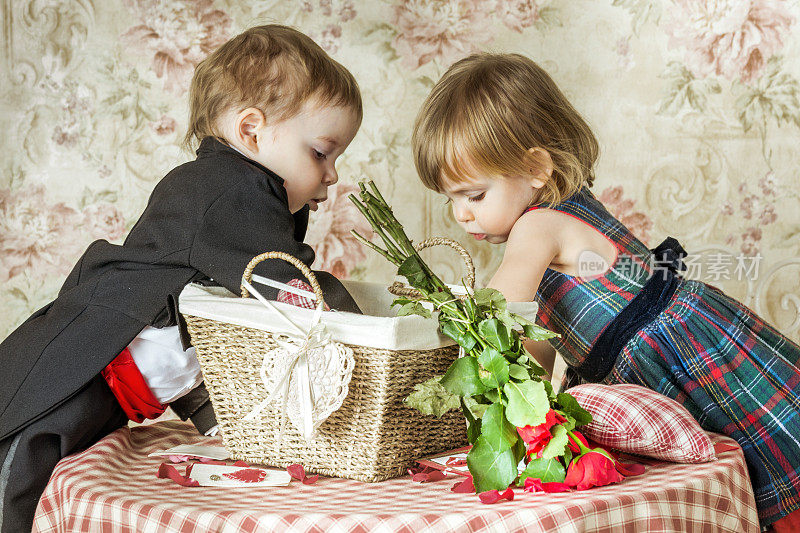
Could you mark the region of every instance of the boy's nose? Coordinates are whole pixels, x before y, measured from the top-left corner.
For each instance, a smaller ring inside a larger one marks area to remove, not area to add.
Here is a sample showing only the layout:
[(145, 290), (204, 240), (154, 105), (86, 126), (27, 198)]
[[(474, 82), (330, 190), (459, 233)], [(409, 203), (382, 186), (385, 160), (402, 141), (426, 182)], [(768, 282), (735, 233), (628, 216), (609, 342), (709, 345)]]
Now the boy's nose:
[(325, 184), (329, 186), (338, 183), (338, 174), (335, 168), (326, 172), (323, 180)]

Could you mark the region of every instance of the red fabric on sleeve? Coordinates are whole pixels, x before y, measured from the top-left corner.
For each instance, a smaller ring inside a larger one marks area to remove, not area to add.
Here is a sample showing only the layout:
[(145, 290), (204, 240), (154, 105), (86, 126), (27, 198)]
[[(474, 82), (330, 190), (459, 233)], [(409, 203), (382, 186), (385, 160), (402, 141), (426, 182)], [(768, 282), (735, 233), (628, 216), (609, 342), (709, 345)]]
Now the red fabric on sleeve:
[(154, 419), (161, 415), (166, 409), (168, 405), (162, 405), (154, 396), (135, 363), (127, 346), (101, 373), (123, 410), (130, 420), (139, 423), (146, 419)]

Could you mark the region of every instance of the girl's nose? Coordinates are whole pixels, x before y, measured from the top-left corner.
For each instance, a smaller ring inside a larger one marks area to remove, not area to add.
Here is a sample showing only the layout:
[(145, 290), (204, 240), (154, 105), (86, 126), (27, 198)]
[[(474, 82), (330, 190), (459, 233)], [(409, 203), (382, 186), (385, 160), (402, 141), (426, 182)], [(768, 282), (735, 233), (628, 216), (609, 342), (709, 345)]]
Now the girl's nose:
[(461, 204), (461, 202), (453, 202), (453, 211), (456, 221), (460, 223), (469, 222), (473, 220), (473, 215), (470, 210)]

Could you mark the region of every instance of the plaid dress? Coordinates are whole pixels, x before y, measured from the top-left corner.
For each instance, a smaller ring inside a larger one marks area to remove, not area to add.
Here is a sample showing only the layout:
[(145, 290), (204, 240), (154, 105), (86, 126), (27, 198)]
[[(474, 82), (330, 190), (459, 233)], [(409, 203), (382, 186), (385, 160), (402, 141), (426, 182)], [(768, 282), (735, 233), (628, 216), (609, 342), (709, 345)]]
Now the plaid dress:
[[(678, 286), (667, 307), (656, 319), (635, 334), (625, 345), (604, 383), (632, 383), (648, 387), (682, 403), (706, 430), (726, 434), (739, 442), (746, 458), (762, 525), (767, 525), (800, 507), (800, 347), (788, 339), (746, 307), (711, 285), (678, 277)], [(538, 318), (541, 325), (563, 335), (552, 343), (571, 368), (582, 363), (602, 331), (636, 295), (654, 271), (650, 250), (606, 210), (587, 188), (559, 204), (548, 207), (574, 217), (599, 230), (615, 245), (618, 255), (610, 269), (596, 277), (573, 277), (548, 268), (535, 297), (540, 306)], [(568, 371), (567, 383), (577, 375)]]

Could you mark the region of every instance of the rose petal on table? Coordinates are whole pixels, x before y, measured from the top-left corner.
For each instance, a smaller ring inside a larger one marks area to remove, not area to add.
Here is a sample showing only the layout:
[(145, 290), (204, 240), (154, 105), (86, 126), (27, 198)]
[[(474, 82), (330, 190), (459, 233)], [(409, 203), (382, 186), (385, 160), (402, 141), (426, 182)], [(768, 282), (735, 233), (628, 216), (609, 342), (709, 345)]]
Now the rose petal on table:
[[(216, 460), (208, 458), (199, 458), (201, 463), (205, 464), (216, 465), (227, 465), (227, 461)], [(243, 462), (244, 461), (239, 461), (240, 464), (236, 464), (233, 466), (249, 466), (248, 464)]]
[(502, 494), (497, 490), (492, 490), (483, 492), (479, 494), (479, 498), (482, 503), (487, 504), (493, 504), (503, 499), (513, 501), (514, 495), (513, 489), (509, 487)]
[(447, 477), (445, 473), (441, 471), (434, 469), (429, 470), (431, 471), (417, 473), (412, 476), (413, 481), (422, 483), (425, 482), (432, 482), (441, 480)]
[(451, 490), (456, 493), (475, 493), (475, 489), (473, 484), (473, 480), (471, 476), (464, 478), (464, 480), (457, 483), (453, 486)]
[(645, 472), (645, 466), (641, 464), (633, 463), (623, 463), (619, 461), (616, 461), (615, 466), (617, 471), (624, 476), (629, 477), (641, 475)]
[[(233, 466), (242, 467), (249, 467), (250, 465), (246, 462), (242, 460), (236, 460), (238, 461), (234, 462)], [(225, 464), (223, 461), (222, 464)]]
[(175, 463), (179, 463), (188, 461), (191, 457), (187, 455), (170, 455), (167, 457), (170, 462)]
[(195, 480), (191, 479), (188, 475), (184, 476), (180, 474), (174, 466), (166, 463), (162, 463), (159, 468), (157, 475), (158, 478), (168, 478), (181, 486), (192, 487), (196, 487), (200, 484)]
[(247, 468), (244, 469), (222, 474), (226, 478), (246, 483), (262, 482), (266, 477), (266, 471), (255, 468)]
[(303, 465), (295, 463), (287, 467), (287, 471), (293, 479), (296, 479), (301, 481), (306, 478), (306, 474)]
[(567, 485), (563, 483), (557, 482), (546, 482), (542, 484), (542, 488), (545, 493), (551, 493), (570, 492), (571, 488)]
[(310, 485), (315, 483), (319, 480), (319, 475), (312, 475), (314, 476), (309, 476), (302, 479), (302, 483), (306, 485)]

